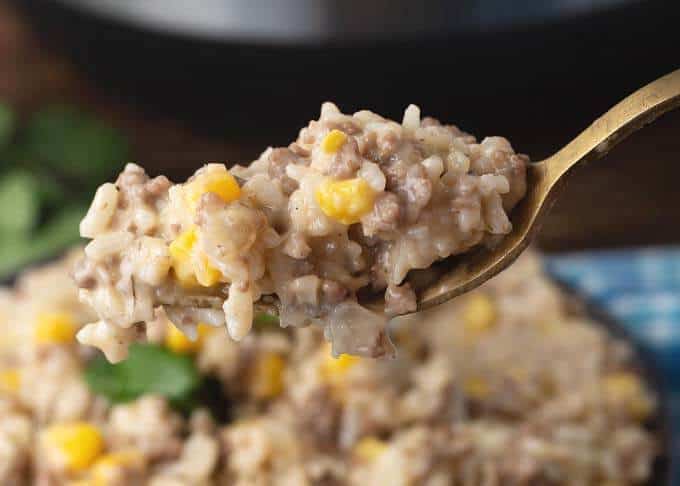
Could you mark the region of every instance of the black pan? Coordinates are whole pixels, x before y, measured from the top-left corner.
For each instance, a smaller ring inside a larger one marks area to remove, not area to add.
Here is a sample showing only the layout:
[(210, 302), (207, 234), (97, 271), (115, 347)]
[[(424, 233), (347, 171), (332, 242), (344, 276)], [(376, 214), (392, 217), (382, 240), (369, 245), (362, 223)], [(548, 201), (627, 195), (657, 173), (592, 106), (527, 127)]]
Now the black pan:
[[(656, 415), (650, 419), (646, 425), (656, 438), (659, 451), (652, 467), (652, 476), (647, 486), (677, 486), (680, 482), (680, 465), (679, 458), (673, 455), (673, 444), (676, 439), (672, 435), (673, 430), (670, 406), (670, 394), (667, 384), (667, 380), (664, 380), (651, 349), (638, 340), (634, 338), (628, 330), (614, 318), (592, 303), (588, 298), (565, 283), (553, 278), (559, 287), (569, 296), (567, 301), (570, 308), (576, 312), (583, 312), (606, 329), (610, 335), (627, 343), (633, 351), (634, 357), (633, 368), (641, 375), (648, 386), (657, 399), (658, 407)], [(1, 280), (0, 285), (12, 285), (16, 280), (17, 274), (9, 278)], [(36, 263), (30, 266), (34, 267), (54, 259), (49, 259), (43, 262)]]
[[(677, 67), (677, 47), (680, 42), (680, 2), (669, 0), (426, 0), (460, 10), (457, 15), (441, 16), (439, 20), (469, 27), (396, 34), (388, 21), (371, 25), (380, 37), (340, 35), (330, 39), (289, 43), (243, 36), (191, 35), (168, 26), (151, 28), (148, 21), (110, 13), (113, 4), (148, 8), (153, 2), (134, 0), (10, 0), (33, 25), (47, 47), (62, 50), (101, 90), (143, 111), (188, 122), (192, 128), (239, 142), (248, 137), (264, 141), (256, 146), (285, 145), (309, 119), (315, 119), (322, 101), (333, 100), (346, 112), (367, 108), (392, 118), (400, 118), (407, 103), (417, 103), (424, 112), (448, 121), (465, 121), (465, 129), (473, 133), (501, 133), (530, 154), (540, 156), (537, 137), (526, 135), (526, 128), (566, 136), (576, 133), (625, 95)], [(356, 4), (357, 1), (298, 1), (309, 4)], [(189, 6), (224, 3), (220, 0), (183, 1)], [(362, 12), (377, 2), (361, 0)], [(554, 140), (544, 145), (554, 148), (567, 140)], [(244, 0), (240, 4), (260, 4)]]
[(54, 3), (73, 8), (84, 13), (152, 31), (167, 32), (189, 38), (198, 38), (228, 43), (245, 42), (303, 46), (331, 42), (343, 44), (466, 32), (489, 32), (552, 21), (585, 17), (635, 3), (640, 0), (513, 0), (511, 9), (505, 0), (384, 0), (285, 0), (262, 1), (255, 4), (250, 0), (202, 0), (195, 2), (180, 0), (49, 0)]
[(652, 474), (647, 486), (677, 486), (680, 482), (680, 463), (673, 453), (673, 444), (677, 439), (672, 436), (673, 431), (670, 404), (670, 391), (657, 363), (653, 351), (629, 332), (627, 328), (598, 306), (593, 304), (586, 296), (564, 282), (553, 278), (560, 288), (569, 296), (568, 303), (573, 309), (584, 313), (606, 329), (611, 336), (627, 343), (632, 349), (634, 353), (633, 367), (643, 378), (652, 392), (657, 397), (658, 403), (657, 413), (646, 425), (656, 437), (659, 449), (659, 454), (653, 463)]

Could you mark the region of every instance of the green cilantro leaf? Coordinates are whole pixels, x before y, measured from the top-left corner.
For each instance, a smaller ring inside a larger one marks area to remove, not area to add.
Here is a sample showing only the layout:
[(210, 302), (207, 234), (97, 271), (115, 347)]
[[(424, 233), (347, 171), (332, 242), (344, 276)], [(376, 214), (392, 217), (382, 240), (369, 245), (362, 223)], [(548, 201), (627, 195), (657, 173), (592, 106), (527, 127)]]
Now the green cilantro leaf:
[(126, 360), (115, 364), (109, 363), (103, 356), (99, 356), (89, 363), (85, 371), (85, 379), (94, 392), (104, 396), (114, 403), (121, 403), (133, 400), (147, 394), (154, 394), (164, 396), (176, 407), (184, 409), (193, 402), (193, 393), (200, 387), (201, 378), (191, 357), (176, 354), (160, 346), (151, 344), (133, 344), (130, 348), (130, 354)]
[(4, 147), (8, 144), (12, 137), (14, 132), (15, 124), (15, 117), (13, 112), (8, 105), (0, 102), (0, 148)]
[(42, 163), (68, 177), (81, 180), (88, 179), (93, 182), (100, 181), (117, 171), (124, 161), (128, 159), (128, 146), (125, 139), (116, 130), (93, 117), (82, 113), (72, 108), (63, 106), (53, 106), (37, 113), (30, 119), (26, 127), (23, 142), (29, 155), (34, 163)]
[(279, 328), (279, 320), (278, 316), (264, 312), (259, 312), (261, 313), (256, 314), (253, 320), (253, 323), (256, 328), (262, 330), (274, 328)]
[(32, 251), (26, 246), (26, 236), (17, 237), (16, 235), (0, 235), (0, 280), (4, 285), (7, 281), (17, 269), (31, 262), (34, 258)]
[(53, 256), (79, 240), (78, 225), (84, 214), (86, 209), (80, 206), (75, 205), (63, 208), (50, 220), (46, 224), (33, 234), (5, 233), (0, 232), (0, 279), (4, 280), (24, 265)]
[(0, 233), (14, 235), (22, 235), (27, 233), (36, 225), (39, 215), (39, 206), (35, 195), (38, 185), (36, 179), (28, 172), (15, 170), (8, 173), (0, 178)]
[(78, 204), (71, 204), (62, 208), (47, 221), (35, 234), (36, 243), (34, 245), (39, 252), (55, 254), (59, 250), (66, 248), (66, 247), (79, 241), (79, 223), (85, 215), (87, 210), (86, 206)]

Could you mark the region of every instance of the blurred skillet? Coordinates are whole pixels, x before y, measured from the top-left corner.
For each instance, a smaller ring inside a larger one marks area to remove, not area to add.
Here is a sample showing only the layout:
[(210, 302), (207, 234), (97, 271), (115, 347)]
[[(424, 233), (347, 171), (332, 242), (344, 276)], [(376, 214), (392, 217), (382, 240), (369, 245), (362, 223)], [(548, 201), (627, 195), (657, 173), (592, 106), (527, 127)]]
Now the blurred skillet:
[(81, 70), (97, 82), (97, 87), (126, 102), (132, 102), (143, 110), (191, 123), (192, 128), (240, 140), (258, 138), (254, 146), (286, 144), (299, 128), (316, 117), (321, 102), (331, 99), (348, 113), (364, 107), (391, 117), (401, 117), (405, 103), (413, 102), (442, 120), (463, 121), (471, 133), (501, 133), (538, 157), (538, 146), (559, 147), (561, 141), (526, 135), (540, 127), (545, 134), (573, 134), (629, 92), (672, 69), (680, 36), (680, 3), (663, 0), (395, 0), (281, 0), (265, 2), (231, 0), (9, 0), (23, 11), (50, 48), (62, 48)]
[(673, 452), (673, 445), (677, 439), (671, 435), (673, 431), (670, 404), (670, 392), (657, 364), (652, 351), (643, 343), (637, 339), (619, 322), (606, 312), (597, 306), (592, 304), (587, 297), (565, 283), (552, 278), (568, 297), (567, 302), (568, 307), (578, 312), (583, 312), (608, 331), (609, 335), (627, 343), (632, 348), (635, 357), (633, 365), (634, 369), (638, 371), (657, 398), (658, 402), (657, 414), (648, 422), (647, 426), (655, 435), (658, 441), (659, 453), (652, 466), (652, 476), (646, 484), (650, 486), (678, 486), (680, 479), (680, 464)]
[(474, 31), (491, 31), (589, 14), (634, 2), (630, 0), (514, 0), (510, 9), (506, 0), (423, 0), (416, 2), (409, 0), (282, 0), (255, 2), (248, 0), (201, 0), (194, 2), (178, 0), (54, 0), (95, 15), (150, 30), (173, 33), (178, 35), (233, 43), (254, 43), (303, 46), (324, 43), (346, 44), (357, 42), (389, 40)]
[[(652, 466), (652, 475), (646, 486), (676, 486), (680, 480), (680, 468), (679, 459), (673, 455), (673, 444), (675, 438), (671, 436), (672, 424), (669, 392), (658, 369), (652, 352), (644, 344), (637, 340), (618, 322), (605, 312), (590, 303), (586, 297), (559, 280), (555, 280), (556, 284), (568, 295), (567, 304), (569, 309), (575, 312), (583, 312), (606, 329), (610, 335), (627, 343), (633, 351), (634, 357), (633, 367), (641, 376), (650, 389), (656, 396), (658, 403), (658, 409), (656, 415), (647, 423), (647, 427), (655, 435), (659, 449), (659, 453)], [(0, 285), (5, 286), (14, 284), (18, 275), (0, 281)], [(42, 262), (34, 263), (31, 267), (39, 266), (54, 259), (54, 258)]]

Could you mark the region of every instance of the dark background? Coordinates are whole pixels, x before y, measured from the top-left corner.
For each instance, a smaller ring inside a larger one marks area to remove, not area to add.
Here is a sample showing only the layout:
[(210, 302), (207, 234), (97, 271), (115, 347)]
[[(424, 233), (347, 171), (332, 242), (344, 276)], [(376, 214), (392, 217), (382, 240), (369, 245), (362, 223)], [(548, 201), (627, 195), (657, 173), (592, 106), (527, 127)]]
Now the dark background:
[[(345, 44), (338, 42), (293, 47), (216, 42), (152, 33), (59, 7), (49, 0), (0, 1), (0, 97), (9, 99), (27, 113), (48, 101), (70, 101), (88, 108), (120, 128), (132, 140), (134, 159), (154, 173), (165, 172), (180, 179), (207, 161), (248, 163), (269, 145), (288, 144), (309, 119), (316, 118), (321, 101), (334, 100), (345, 112), (365, 108), (399, 118), (408, 102), (420, 105), (423, 113), (451, 122), (479, 136), (500, 134), (509, 138), (516, 149), (538, 160), (558, 149), (615, 102), (647, 82), (680, 67), (680, 1), (633, 2), (595, 14), (497, 30), (482, 29), (461, 34), (441, 34), (389, 41)], [(680, 242), (677, 181), (680, 176), (680, 112), (669, 114), (612, 151), (606, 159), (576, 171), (540, 235), (539, 244), (548, 251)]]

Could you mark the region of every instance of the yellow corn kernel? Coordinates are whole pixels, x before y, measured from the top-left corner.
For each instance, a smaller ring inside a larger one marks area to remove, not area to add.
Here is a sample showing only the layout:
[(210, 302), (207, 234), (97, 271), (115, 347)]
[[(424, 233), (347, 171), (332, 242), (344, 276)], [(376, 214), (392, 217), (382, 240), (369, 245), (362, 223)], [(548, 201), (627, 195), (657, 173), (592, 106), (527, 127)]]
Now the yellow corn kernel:
[(198, 340), (192, 341), (188, 338), (177, 328), (172, 324), (168, 329), (165, 339), (165, 346), (177, 354), (189, 354), (197, 351), (200, 347)]
[(175, 261), (172, 265), (173, 271), (176, 278), (180, 285), (186, 288), (196, 287), (199, 285), (194, 273), (193, 268), (190, 261)]
[(199, 323), (197, 327), (198, 339), (201, 344), (204, 342), (206, 337), (212, 334), (220, 329), (218, 327), (203, 323)]
[(18, 369), (7, 369), (0, 371), (0, 393), (10, 394), (14, 394), (18, 392), (21, 384), (21, 377), (20, 373)]
[(194, 246), (195, 246), (197, 239), (196, 227), (192, 227), (182, 233), (173, 241), (169, 244), (169, 253), (173, 259), (182, 260), (189, 260)]
[(362, 216), (371, 211), (375, 197), (375, 192), (365, 180), (361, 178), (356, 178), (352, 179), (335, 181), (328, 180), (320, 184), (315, 193), (316, 201), (323, 212), (329, 217), (339, 221), (347, 225), (359, 222)]
[(465, 394), (475, 399), (482, 400), (488, 397), (491, 391), (489, 385), (486, 380), (478, 377), (471, 377), (466, 379), (463, 387)]
[(283, 376), (285, 365), (284, 359), (276, 353), (268, 353), (258, 359), (252, 371), (251, 380), (251, 392), (254, 397), (258, 399), (269, 399), (277, 396), (282, 392), (284, 387)]
[(623, 372), (608, 375), (604, 380), (604, 393), (606, 398), (611, 401), (617, 403), (623, 403), (630, 414), (634, 417), (640, 420), (647, 418), (652, 411), (653, 407), (651, 400), (646, 396), (641, 382), (637, 376), (631, 373)]
[(497, 316), (496, 309), (492, 300), (488, 296), (478, 293), (469, 297), (462, 313), (462, 317), (465, 331), (474, 335), (485, 332), (492, 327), (495, 322)]
[(46, 313), (38, 315), (35, 330), (35, 339), (38, 344), (64, 344), (74, 341), (77, 330), (77, 326), (73, 317), (70, 313), (62, 312), (57, 312), (53, 313)]
[(634, 418), (641, 421), (646, 420), (652, 413), (654, 409), (654, 406), (651, 400), (647, 397), (643, 395), (639, 395), (631, 400), (628, 407), (629, 411)]
[(608, 375), (604, 380), (604, 392), (607, 398), (614, 400), (625, 400), (640, 393), (641, 393), (641, 385), (637, 377), (631, 373), (621, 372)]
[(133, 469), (140, 470), (144, 468), (145, 464), (144, 457), (139, 451), (133, 450), (125, 450), (106, 454), (97, 460), (91, 470), (92, 486), (109, 486), (116, 478), (116, 471), (120, 468)]
[(544, 334), (548, 335), (552, 335), (557, 333), (562, 329), (562, 325), (559, 321), (554, 319), (548, 320), (542, 320), (537, 323), (538, 330)]
[(333, 129), (325, 136), (321, 143), (321, 148), (325, 153), (330, 154), (336, 153), (340, 149), (347, 139), (347, 135), (343, 132), (337, 129)]
[(198, 233), (196, 227), (192, 227), (181, 234), (173, 241), (169, 244), (169, 251), (171, 258), (173, 270), (180, 284), (186, 287), (193, 287), (199, 284), (206, 287), (212, 286), (218, 283), (221, 277), (221, 272), (209, 264), (206, 256), (202, 254), (198, 255), (194, 255), (196, 245), (198, 238)]
[(189, 354), (194, 353), (201, 349), (206, 336), (215, 331), (215, 327), (202, 323), (197, 324), (197, 339), (193, 341), (186, 337), (183, 332), (173, 325), (169, 326), (165, 339), (165, 346), (177, 354)]
[(365, 437), (358, 442), (354, 447), (353, 452), (361, 459), (367, 461), (375, 461), (388, 447), (387, 443), (374, 437)]
[(43, 432), (44, 445), (50, 450), (60, 455), (67, 469), (72, 472), (82, 471), (89, 467), (97, 458), (101, 454), (104, 447), (104, 442), (98, 427), (86, 422), (74, 422), (52, 425)]
[(335, 383), (342, 380), (349, 370), (359, 362), (361, 358), (357, 356), (342, 354), (335, 359), (330, 353), (330, 348), (328, 350), (321, 366), (321, 375), (327, 383)]
[(193, 212), (196, 208), (202, 195), (210, 192), (215, 194), (225, 202), (230, 202), (236, 200), (240, 197), (241, 190), (236, 180), (223, 165), (209, 165), (203, 172), (199, 174), (190, 182), (185, 185), (185, 198), (189, 207)]
[(213, 286), (220, 282), (222, 275), (220, 271), (209, 264), (207, 256), (202, 254), (198, 256), (198, 262), (194, 262), (194, 271), (196, 279), (201, 286), (208, 287)]
[(169, 252), (171, 257), (172, 265), (175, 275), (180, 284), (186, 287), (195, 287), (198, 283), (195, 277), (193, 267), (191, 260), (191, 253), (198, 237), (194, 227), (180, 234), (169, 246)]
[(519, 366), (515, 366), (509, 368), (507, 372), (508, 376), (514, 380), (519, 383), (523, 383), (527, 382), (529, 376), (528, 371), (523, 367)]

